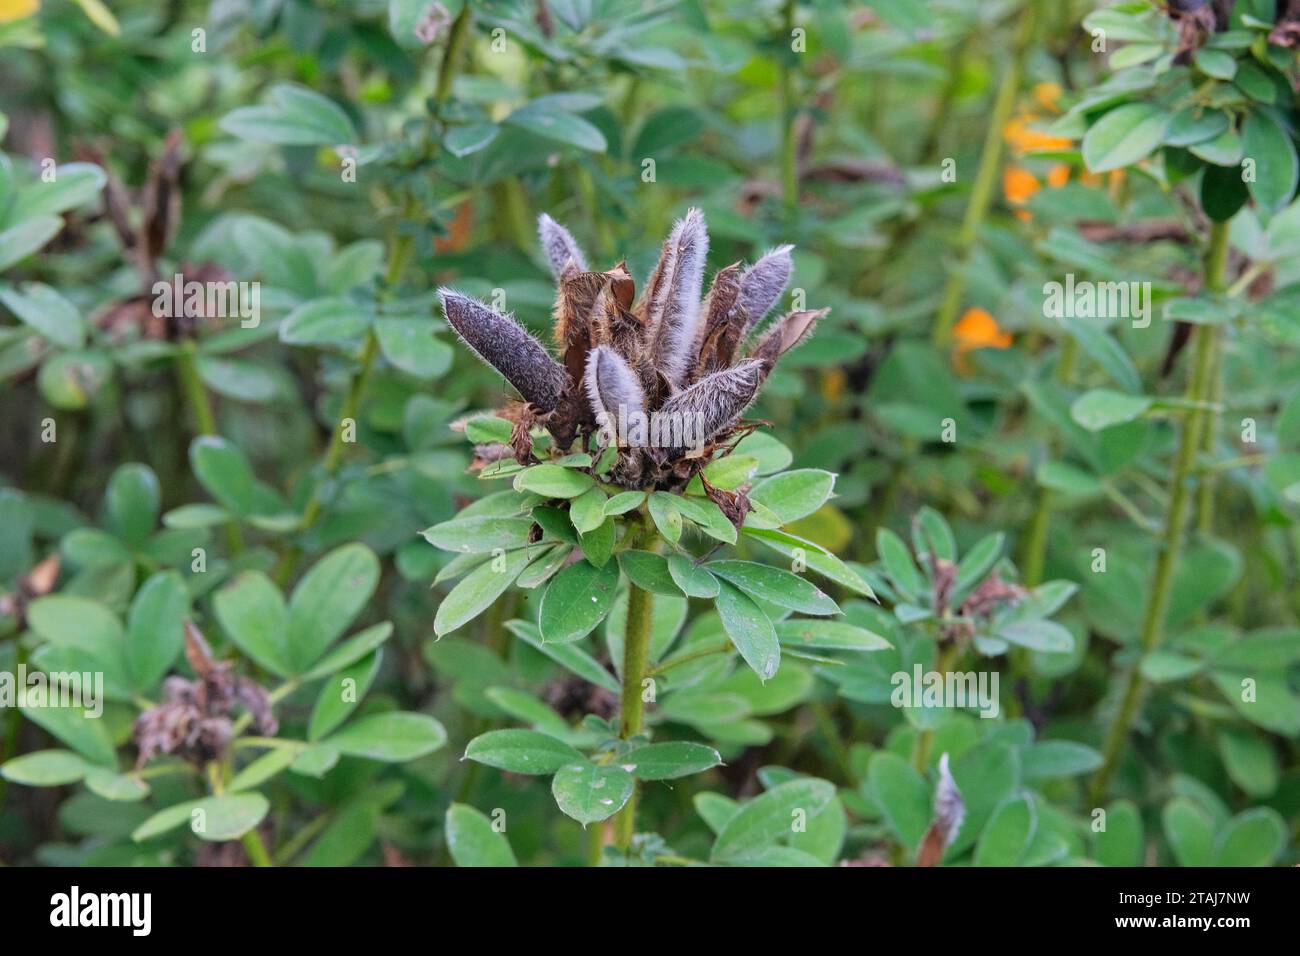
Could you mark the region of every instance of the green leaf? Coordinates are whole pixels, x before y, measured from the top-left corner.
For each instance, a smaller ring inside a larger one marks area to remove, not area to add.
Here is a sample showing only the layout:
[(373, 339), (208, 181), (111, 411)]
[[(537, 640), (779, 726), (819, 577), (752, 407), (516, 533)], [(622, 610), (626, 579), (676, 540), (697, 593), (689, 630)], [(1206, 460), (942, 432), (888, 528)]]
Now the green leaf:
[(77, 308), (52, 287), (39, 283), (26, 283), (21, 289), (5, 288), (0, 289), (0, 300), (19, 320), (56, 345), (70, 349), (80, 349), (85, 345), (86, 332), (85, 325)]
[(663, 742), (635, 747), (620, 757), (617, 763), (636, 778), (644, 780), (660, 780), (675, 779), (701, 772), (721, 764), (721, 757), (717, 750), (704, 744), (689, 742)]
[(227, 786), (227, 792), (238, 792), (252, 790), (271, 779), (290, 766), (302, 751), (295, 747), (274, 747), (248, 764), (235, 775)]
[(866, 629), (843, 621), (825, 620), (806, 620), (801, 619), (776, 622), (775, 629), (782, 646), (798, 649), (813, 649), (859, 651), (870, 651), (887, 649), (893, 646), (886, 639)]
[(757, 474), (766, 475), (782, 471), (790, 465), (793, 459), (793, 455), (789, 448), (769, 433), (756, 431), (743, 438), (734, 448), (731, 456), (752, 457), (758, 461)]
[(604, 509), (606, 498), (605, 494), (600, 488), (592, 488), (571, 501), (569, 512), (571, 523), (580, 534), (588, 534), (602, 525), (606, 517)]
[(898, 535), (886, 528), (879, 528), (876, 537), (876, 549), (884, 569), (897, 590), (909, 602), (916, 603), (924, 593), (925, 583), (906, 545)]
[(699, 566), (690, 558), (680, 554), (669, 555), (667, 563), (670, 575), (682, 592), (691, 597), (706, 599), (715, 598), (719, 591), (718, 582), (708, 570)]
[(509, 621), (506, 627), (518, 637), (553, 661), (571, 672), (617, 696), (621, 689), (616, 679), (596, 659), (575, 645), (544, 644), (534, 624), (524, 621)]
[(594, 480), (588, 475), (578, 471), (558, 465), (546, 463), (527, 468), (517, 474), (512, 485), (518, 491), (530, 491), (548, 498), (557, 498), (568, 499), (577, 497), (595, 486)]
[(297, 671), (305, 670), (315, 663), (345, 630), (370, 599), (378, 583), (380, 572), (379, 562), (373, 551), (363, 544), (354, 543), (341, 546), (320, 559), (300, 580), (289, 601), (289, 654)]
[(615, 563), (608, 563), (599, 568), (583, 559), (567, 567), (551, 580), (542, 596), (539, 617), (542, 640), (547, 643), (569, 643), (583, 638), (604, 619), (612, 606), (619, 579), (619, 566)]
[[(111, 359), (105, 352), (89, 350), (69, 351), (56, 354), (46, 360), (38, 373), (37, 383), (42, 396), (55, 408), (72, 410), (85, 408), (112, 377), (113, 367)], [(0, 234), (1, 243), (5, 234)]]
[(518, 865), (505, 834), (496, 830), (491, 820), (479, 810), (461, 803), (453, 803), (448, 808), (445, 819), (445, 841), (452, 858), (458, 867), (514, 867)]
[(26, 717), (94, 764), (107, 767), (115, 766), (116, 757), (113, 742), (103, 720), (92, 717), (90, 711), (74, 707), (42, 708), (29, 708), (22, 711)]
[(189, 453), (191, 468), (201, 484), (217, 501), (237, 516), (247, 516), (255, 510), (254, 477), (250, 466), (242, 451), (223, 438), (216, 436), (200, 436), (191, 443)]
[(442, 376), (451, 366), (454, 356), (454, 349), (448, 343), (434, 337), (432, 324), (428, 320), (380, 319), (375, 322), (375, 332), (383, 355), (394, 367), (422, 380), (431, 380)]
[(796, 612), (817, 615), (831, 615), (841, 613), (838, 605), (819, 588), (802, 578), (788, 571), (759, 563), (731, 560), (708, 562), (705, 568), (756, 598)]
[(767, 680), (776, 674), (780, 663), (780, 645), (771, 621), (753, 600), (731, 584), (721, 580), (715, 606), (727, 634), (745, 661), (761, 679)]
[(303, 682), (309, 682), (334, 673), (355, 663), (383, 644), (392, 635), (393, 627), (391, 622), (385, 621), (370, 627), (343, 641), (326, 655), (309, 671), (302, 678)]
[(711, 852), (712, 860), (722, 863), (774, 845), (779, 840), (794, 833), (794, 827), (799, 818), (809, 822), (830, 805), (835, 796), (835, 786), (823, 780), (800, 778), (776, 786), (746, 803), (728, 819), (719, 832)]
[(508, 444), (511, 440), (513, 429), (513, 424), (505, 419), (490, 415), (479, 415), (465, 421), (465, 435), (468, 440), (476, 444), (483, 443), (489, 444), (493, 443)]
[(158, 683), (174, 663), (184, 644), (183, 621), (189, 613), (190, 595), (180, 574), (175, 570), (156, 573), (148, 578), (136, 594), (128, 616), (125, 652), (127, 666), (135, 688), (146, 692)]
[(670, 542), (675, 544), (680, 540), (683, 528), (682, 516), (677, 504), (677, 499), (670, 494), (656, 491), (650, 495), (648, 504), (651, 516), (660, 533)]
[(14, 758), (0, 766), (0, 775), (11, 782), (37, 787), (59, 786), (79, 782), (93, 766), (78, 754), (66, 750), (52, 749), (35, 752)]
[(1218, 733), (1219, 752), (1229, 776), (1241, 789), (1251, 796), (1259, 798), (1270, 796), (1277, 788), (1279, 780), (1278, 760), (1271, 743), (1251, 731), (1224, 726)]
[(536, 554), (532, 549), (524, 548), (490, 560), (480, 565), (462, 579), (443, 600), (436, 611), (434, 623), (435, 634), (439, 637), (452, 632), (476, 617), (490, 606), (515, 580)]
[(492, 123), (478, 123), (450, 129), (443, 138), (443, 145), (452, 155), (461, 158), (477, 153), (492, 143), (500, 132), (500, 127)]
[(294, 84), (279, 84), (271, 90), (272, 104), (239, 108), (224, 116), (219, 123), (221, 130), (244, 139), (280, 145), (335, 145), (354, 144), (357, 140), (356, 132), (346, 112), (331, 100), (316, 92)]
[(618, 558), (620, 566), (631, 582), (646, 591), (666, 596), (676, 596), (682, 592), (672, 577), (666, 560), (663, 556), (650, 552), (635, 550), (629, 550), (621, 553)]
[(1003, 802), (994, 812), (981, 834), (976, 848), (974, 860), (976, 866), (1015, 866), (1023, 859), (1034, 837), (1038, 822), (1036, 810), (1032, 801), (1028, 796), (1020, 795)]
[(1127, 103), (1108, 111), (1087, 130), (1082, 143), (1082, 154), (1085, 164), (1094, 173), (1110, 171), (1135, 164), (1155, 150), (1163, 141), (1171, 119), (1167, 110), (1145, 103)]
[(1010, 622), (1004, 625), (997, 631), (997, 636), (1014, 644), (1041, 652), (1064, 653), (1071, 651), (1074, 646), (1074, 638), (1068, 629), (1056, 622), (1042, 619), (1030, 619)]
[(322, 685), (313, 708), (308, 727), (308, 740), (318, 741), (345, 721), (356, 709), (371, 686), (378, 672), (381, 659), (381, 651), (374, 651), (341, 671), (330, 676)]
[(1163, 829), (1178, 865), (1185, 867), (1214, 865), (1214, 842), (1213, 823), (1206, 813), (1191, 799), (1185, 796), (1178, 796), (1168, 803), (1162, 811)]
[(235, 839), (257, 826), (269, 811), (269, 802), (259, 793), (241, 793), (209, 797), (174, 805), (156, 813), (133, 831), (132, 838), (138, 843), (164, 834), (183, 825), (188, 825), (192, 833), (204, 841), (221, 842)]
[(447, 737), (445, 728), (430, 715), (405, 712), (388, 712), (360, 717), (322, 742), (342, 754), (389, 762), (405, 762), (434, 752), (445, 744)]
[(1276, 211), (1285, 206), (1295, 194), (1300, 174), (1300, 165), (1295, 144), (1288, 133), (1271, 114), (1257, 109), (1248, 113), (1242, 124), (1243, 160), (1253, 162), (1253, 176), (1246, 176), (1247, 188), (1258, 204), (1267, 210)]
[(1202, 48), (1196, 50), (1193, 55), (1193, 62), (1198, 70), (1206, 75), (1217, 79), (1230, 80), (1234, 77), (1237, 71), (1237, 63), (1235, 59), (1230, 53), (1220, 50)]
[(514, 773), (530, 775), (551, 775), (565, 765), (583, 760), (582, 754), (566, 743), (547, 734), (532, 730), (520, 729), (502, 729), (481, 734), (470, 741), (464, 754), (465, 758), (499, 769)]
[(506, 124), (520, 128), (544, 138), (597, 153), (605, 153), (608, 143), (600, 130), (585, 119), (564, 110), (536, 104), (528, 104), (516, 110), (505, 119)]
[(326, 298), (307, 302), (297, 307), (284, 319), (279, 328), (279, 337), (282, 342), (293, 345), (316, 346), (340, 346), (352, 344), (360, 340), (373, 321), (373, 317), (351, 300), (340, 298)]
[(771, 476), (756, 484), (749, 494), (750, 499), (765, 506), (777, 515), (783, 525), (797, 520), (815, 512), (830, 498), (833, 492), (836, 476), (829, 472), (816, 469), (800, 469)]
[(422, 532), (423, 537), (433, 545), (443, 550), (467, 554), (481, 554), (490, 553), (499, 548), (509, 550), (527, 546), (534, 523), (530, 517), (505, 517), (489, 515), (456, 518), (433, 526)]
[(1071, 406), (1070, 413), (1073, 420), (1088, 431), (1095, 432), (1117, 425), (1139, 419), (1152, 407), (1153, 399), (1146, 396), (1126, 394), (1107, 389), (1095, 389), (1079, 397)]
[(1288, 832), (1285, 823), (1276, 811), (1270, 808), (1259, 807), (1248, 810), (1234, 817), (1220, 833), (1215, 841), (1214, 866), (1267, 866), (1273, 863), (1285, 846)]
[(600, 766), (587, 762), (569, 764), (559, 769), (552, 781), (552, 793), (561, 812), (585, 825), (606, 819), (618, 812), (632, 796), (635, 784), (634, 778), (622, 768), (610, 765)]
[(646, 500), (646, 493), (639, 491), (624, 491), (612, 496), (605, 501), (603, 506), (605, 516), (621, 515), (637, 508)]
[(109, 482), (105, 497), (106, 523), (112, 531), (134, 548), (142, 546), (156, 526), (160, 508), (160, 491), (157, 478), (150, 467), (139, 464), (125, 464), (115, 470)]
[(1056, 779), (1084, 774), (1096, 769), (1102, 764), (1101, 755), (1091, 747), (1070, 741), (1053, 740), (1034, 743), (1022, 752), (1022, 769), (1026, 778), (1032, 780)]
[(43, 247), (62, 230), (63, 220), (57, 216), (49, 215), (43, 215), (23, 220), (0, 232), (0, 271), (8, 269)]
[(288, 641), (289, 613), (280, 592), (267, 576), (258, 570), (243, 573), (216, 593), (213, 602), (217, 618), (225, 632), (243, 652), (260, 666), (282, 677), (287, 677), (293, 672)]
[(1145, 856), (1144, 829), (1141, 816), (1135, 804), (1128, 800), (1119, 800), (1105, 809), (1105, 829), (1093, 835), (1093, 852), (1098, 862), (1107, 866), (1135, 867), (1142, 865)]
[(909, 850), (914, 850), (919, 844), (930, 824), (931, 813), (929, 787), (919, 773), (903, 758), (888, 752), (880, 752), (873, 755), (868, 763), (867, 782), (868, 790), (879, 807), (885, 822)]
[(869, 584), (859, 575), (838, 558), (816, 544), (786, 532), (746, 526), (744, 532), (782, 554), (795, 559), (830, 580), (848, 589), (875, 600), (875, 594)]

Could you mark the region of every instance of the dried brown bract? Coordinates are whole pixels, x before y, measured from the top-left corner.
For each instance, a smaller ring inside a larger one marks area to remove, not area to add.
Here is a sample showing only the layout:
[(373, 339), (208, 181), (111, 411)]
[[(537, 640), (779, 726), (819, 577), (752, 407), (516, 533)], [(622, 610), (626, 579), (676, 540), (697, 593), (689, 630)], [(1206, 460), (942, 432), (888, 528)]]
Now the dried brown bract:
[(173, 674), (164, 681), (164, 702), (145, 711), (137, 719), (133, 735), (139, 751), (137, 767), (143, 767), (156, 753), (172, 754), (198, 766), (222, 758), (233, 734), (233, 713), (239, 705), (250, 714), (259, 733), (269, 736), (277, 733), (278, 727), (266, 690), (249, 678), (233, 674), (233, 662), (213, 660), (209, 646), (198, 628), (191, 621), (185, 621), (185, 651), (187, 660), (196, 675), (194, 681)]

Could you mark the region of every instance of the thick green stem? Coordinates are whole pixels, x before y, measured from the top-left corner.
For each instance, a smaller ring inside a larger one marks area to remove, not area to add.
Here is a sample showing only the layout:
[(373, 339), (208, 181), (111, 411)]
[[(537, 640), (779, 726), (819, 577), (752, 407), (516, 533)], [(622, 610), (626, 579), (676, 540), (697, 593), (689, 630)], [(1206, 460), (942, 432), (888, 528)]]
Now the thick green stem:
[[(197, 368), (197, 349), (193, 341), (186, 341), (180, 347), (175, 356), (175, 370), (186, 403), (193, 419), (196, 434), (203, 436), (217, 435), (218, 431), (214, 413), (208, 395)], [(243, 549), (242, 533), (236, 519), (226, 524), (224, 529), (228, 548), (232, 557), (241, 553)]]
[[(643, 684), (649, 668), (653, 595), (630, 582), (629, 588), (623, 659), (619, 735), (622, 740), (627, 740), (642, 732), (644, 709)], [(619, 849), (627, 852), (635, 832), (635, 814), (639, 793), (635, 790), (615, 820), (615, 841)]]
[[(1144, 612), (1140, 635), (1140, 649), (1143, 656), (1157, 649), (1161, 640), (1191, 502), (1190, 484), (1201, 445), (1204, 427), (1210, 415), (1205, 406), (1211, 391), (1219, 339), (1213, 326), (1198, 326), (1194, 333), (1196, 340), (1193, 365), (1186, 393), (1190, 406), (1184, 419), (1178, 452), (1173, 471), (1161, 545)], [(1130, 668), (1123, 697), (1103, 747), (1103, 762), (1090, 786), (1089, 797), (1094, 805), (1105, 796), (1141, 701), (1144, 685), (1138, 661)], [(1228, 229), (1225, 222), (1213, 225), (1204, 267), (1206, 288), (1221, 288), (1228, 249)]]
[(1016, 103), (1027, 53), (1034, 35), (1038, 0), (1026, 0), (1020, 14), (1020, 22), (1008, 64), (1002, 76), (987, 129), (980, 162), (958, 239), (957, 262), (947, 279), (932, 335), (933, 344), (941, 347), (946, 345), (956, 320), (966, 285), (966, 268), (981, 225), (991, 204), (1002, 161), (1004, 130)]

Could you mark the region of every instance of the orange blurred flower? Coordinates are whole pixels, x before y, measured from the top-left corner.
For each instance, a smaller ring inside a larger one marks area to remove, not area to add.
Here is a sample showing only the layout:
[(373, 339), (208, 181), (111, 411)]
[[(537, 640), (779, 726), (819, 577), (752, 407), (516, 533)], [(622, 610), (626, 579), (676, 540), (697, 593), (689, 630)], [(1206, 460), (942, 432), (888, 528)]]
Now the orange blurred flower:
[(1049, 171), (1047, 178), (1048, 185), (1053, 188), (1060, 188), (1067, 184), (1069, 180), (1071, 170), (1069, 165), (1064, 163), (1060, 163), (1053, 166)]
[(972, 372), (968, 357), (969, 353), (977, 349), (988, 348), (1003, 350), (1009, 348), (1013, 340), (1012, 334), (1001, 329), (996, 319), (986, 310), (980, 307), (970, 307), (962, 316), (954, 328), (954, 340), (953, 365), (962, 376), (969, 376)]
[(1056, 136), (1030, 128), (1030, 123), (1036, 119), (1033, 115), (1027, 114), (1011, 119), (1004, 128), (1004, 137), (1018, 156), (1029, 152), (1063, 150), (1074, 147), (1074, 141), (1066, 137)]
[(0, 0), (0, 23), (5, 23), (23, 19), (34, 14), (39, 10), (40, 4), (39, 0)]
[(1035, 175), (1024, 168), (1011, 166), (1005, 169), (1003, 175), (1003, 191), (1005, 199), (1013, 205), (1022, 205), (1027, 202), (1041, 189), (1041, 184)]
[(1063, 91), (1059, 84), (1052, 82), (1043, 82), (1034, 86), (1032, 94), (1037, 103), (1045, 109), (1051, 112), (1060, 112), (1058, 101)]

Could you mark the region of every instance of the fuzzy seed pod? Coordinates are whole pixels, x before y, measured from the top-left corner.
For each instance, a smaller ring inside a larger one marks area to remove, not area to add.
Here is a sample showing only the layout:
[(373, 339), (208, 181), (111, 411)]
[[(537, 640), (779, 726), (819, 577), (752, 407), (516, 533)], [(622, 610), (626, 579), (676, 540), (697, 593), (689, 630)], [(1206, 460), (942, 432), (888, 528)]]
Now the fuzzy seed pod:
[[(763, 361), (747, 360), (734, 366), (707, 375), (691, 386), (668, 399), (657, 413), (667, 422), (698, 422), (700, 427), (700, 441), (705, 442), (733, 426), (754, 399), (765, 373)], [(668, 458), (675, 457), (682, 449), (674, 449), (669, 452)]]
[(613, 422), (626, 417), (645, 412), (645, 397), (638, 377), (619, 354), (608, 346), (601, 345), (591, 350), (588, 357), (585, 379), (585, 386), (592, 409), (597, 418), (603, 413), (607, 414)]
[(741, 286), (738, 305), (745, 311), (745, 324), (741, 334), (742, 338), (755, 327), (770, 310), (784, 292), (793, 272), (792, 245), (783, 245), (772, 249), (746, 270), (741, 278)]
[(541, 413), (552, 411), (572, 384), (564, 369), (539, 342), (510, 316), (499, 314), (479, 301), (443, 287), (439, 292), (447, 321), (462, 339), (480, 358), (497, 369), (525, 400)]
[(569, 231), (559, 224), (548, 215), (543, 213), (538, 220), (539, 237), (553, 274), (558, 283), (574, 273), (588, 271), (586, 260), (580, 248)]
[(693, 207), (674, 226), (646, 292), (646, 319), (651, 332), (652, 355), (659, 370), (667, 381), (676, 386), (682, 383), (693, 364), (692, 348), (696, 345), (703, 277), (709, 242), (703, 214)]
[(741, 269), (738, 263), (722, 268), (716, 274), (703, 308), (704, 318), (700, 324), (697, 356), (691, 378), (696, 378), (731, 364), (737, 346), (743, 334), (745, 313), (737, 307), (741, 290)]

